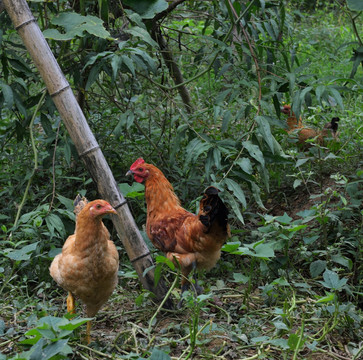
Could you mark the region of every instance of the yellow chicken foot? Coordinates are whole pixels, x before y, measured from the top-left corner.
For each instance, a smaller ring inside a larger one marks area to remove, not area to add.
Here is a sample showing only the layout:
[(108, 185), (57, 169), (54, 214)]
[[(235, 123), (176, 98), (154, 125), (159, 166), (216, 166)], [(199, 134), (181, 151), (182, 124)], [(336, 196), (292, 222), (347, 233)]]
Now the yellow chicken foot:
[(75, 312), (75, 302), (73, 294), (70, 292), (68, 292), (67, 303), (67, 312), (71, 314), (74, 314)]

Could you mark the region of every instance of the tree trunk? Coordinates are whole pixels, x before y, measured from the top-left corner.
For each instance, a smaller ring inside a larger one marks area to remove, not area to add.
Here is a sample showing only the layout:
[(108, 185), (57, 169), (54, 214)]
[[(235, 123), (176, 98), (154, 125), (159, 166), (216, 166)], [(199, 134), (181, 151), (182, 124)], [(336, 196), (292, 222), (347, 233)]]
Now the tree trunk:
[[(125, 199), (119, 190), (113, 175), (72, 91), (45, 39), (25, 0), (3, 0), (6, 9), (41, 75), (52, 98), (82, 159), (96, 184), (100, 195), (116, 209), (118, 215), (112, 215), (112, 219), (124, 247), (132, 263), (138, 274), (140, 280), (145, 288), (155, 293), (156, 297), (160, 300), (165, 297), (166, 291), (164, 283), (160, 281), (157, 287), (154, 286), (154, 271), (150, 271), (144, 276), (144, 270), (153, 265), (153, 261), (149, 251), (135, 223)], [(172, 303), (170, 298), (165, 306), (171, 307)]]

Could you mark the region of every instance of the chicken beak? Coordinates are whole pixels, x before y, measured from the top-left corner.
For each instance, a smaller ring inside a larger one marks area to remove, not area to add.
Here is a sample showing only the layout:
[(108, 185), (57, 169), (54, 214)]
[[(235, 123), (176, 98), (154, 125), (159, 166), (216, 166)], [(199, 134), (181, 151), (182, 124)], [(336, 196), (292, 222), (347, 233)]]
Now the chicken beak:
[(107, 211), (106, 213), (109, 214), (116, 214), (117, 216), (117, 214), (116, 210), (112, 207), (110, 205), (110, 207)]
[(125, 175), (125, 176), (129, 176), (133, 175), (133, 173), (130, 169)]

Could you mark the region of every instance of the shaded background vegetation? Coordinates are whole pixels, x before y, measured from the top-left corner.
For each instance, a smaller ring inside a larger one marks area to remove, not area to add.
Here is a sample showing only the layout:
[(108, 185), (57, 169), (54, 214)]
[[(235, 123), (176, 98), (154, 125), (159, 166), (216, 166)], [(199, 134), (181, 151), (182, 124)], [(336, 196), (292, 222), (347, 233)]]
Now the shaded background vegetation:
[[(210, 326), (209, 338), (220, 332), (227, 340), (219, 355), (229, 359), (260, 355), (267, 357), (306, 358), (317, 352), (358, 358), (360, 349), (362, 221), (362, 75), (363, 46), (361, 38), (362, 19), (359, 1), (303, 2), (264, 1), (244, 2), (239, 1), (167, 2), (159, 0), (148, 6), (130, 0), (121, 2), (120, 1), (30, 2), (30, 6), (82, 108), (141, 230), (146, 218), (142, 187), (130, 187), (124, 175), (135, 159), (141, 157), (162, 169), (186, 208), (195, 212), (201, 192), (211, 183), (222, 189), (222, 196), (231, 210), (232, 239), (225, 245), (222, 259), (205, 284), (207, 296), (189, 304), (188, 318), (183, 319), (185, 343), (176, 336), (160, 336), (160, 344), (152, 344), (150, 336), (161, 324), (151, 324), (147, 343), (127, 340), (132, 330), (129, 325), (112, 350), (97, 344), (105, 355), (123, 346), (129, 354), (140, 346), (143, 351), (134, 358), (149, 356), (154, 345), (162, 349), (163, 356), (195, 356), (217, 357), (213, 347), (202, 341), (199, 323), (212, 310), (217, 329)], [(48, 265), (74, 227), (72, 200), (78, 192), (90, 199), (97, 198), (96, 187), (84, 168), (49, 96), (44, 91), (41, 81), (6, 13), (0, 13), (0, 125), (1, 167), (0, 182), (2, 231), (0, 273), (3, 312), (0, 330), (4, 337), (1, 350), (10, 356), (25, 349), (12, 339), (24, 339), (24, 333), (46, 315), (62, 315), (62, 305), (55, 300), (63, 293), (49, 280)], [(283, 103), (292, 103), (294, 111), (307, 125), (320, 128), (334, 116), (340, 116), (340, 142), (323, 147), (315, 144), (305, 153), (286, 135), (286, 121), (279, 109)], [(119, 247), (122, 259), (120, 285), (113, 304), (126, 300), (122, 288), (128, 292), (128, 306), (143, 310), (144, 318), (136, 320), (148, 322), (151, 300), (149, 295), (139, 288), (127, 258)], [(28, 344), (45, 348), (51, 344), (59, 344), (57, 356), (63, 358), (68, 350), (60, 340), (69, 339), (79, 353), (71, 325), (67, 334), (59, 335), (56, 324), (52, 324), (58, 337), (48, 338), (44, 333)], [(235, 303), (217, 298), (221, 291), (236, 299)], [(19, 312), (25, 324), (19, 323), (15, 315)], [(172, 281), (173, 275), (163, 268), (165, 275)], [(171, 316), (169, 327), (179, 323)], [(233, 317), (224, 323), (226, 313)], [(93, 352), (82, 354), (92, 359)], [(335, 342), (343, 344), (331, 349)]]

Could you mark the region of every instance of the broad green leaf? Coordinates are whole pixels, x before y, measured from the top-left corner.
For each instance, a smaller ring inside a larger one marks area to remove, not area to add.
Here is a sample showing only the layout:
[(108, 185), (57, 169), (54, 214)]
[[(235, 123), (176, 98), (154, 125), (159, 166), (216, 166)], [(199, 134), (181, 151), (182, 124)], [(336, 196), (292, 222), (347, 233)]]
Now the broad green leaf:
[(326, 87), (324, 85), (320, 85), (318, 86), (317, 86), (316, 90), (315, 90), (318, 103), (322, 104), (321, 103), (321, 98), (325, 91)]
[(159, 349), (155, 348), (152, 351), (151, 355), (149, 359), (150, 360), (171, 360), (170, 356), (163, 351)]
[(11, 250), (9, 253), (5, 254), (5, 256), (13, 260), (18, 261), (29, 260), (32, 254), (35, 250), (36, 249), (39, 242), (40, 241), (35, 242), (35, 243), (25, 246), (22, 248), (18, 250)]
[(348, 279), (344, 278), (343, 279), (339, 279), (339, 277), (337, 273), (333, 271), (326, 269), (326, 270), (323, 275), (323, 279), (325, 280), (320, 282), (326, 287), (334, 290), (338, 290), (342, 288), (347, 282)]
[(48, 360), (55, 356), (56, 355), (61, 353), (64, 354), (64, 350), (67, 350), (66, 353), (69, 353), (69, 347), (67, 347), (68, 339), (62, 339), (64, 340), (59, 340), (48, 345), (44, 348), (43, 348), (41, 360)]
[(311, 159), (307, 158), (304, 158), (302, 159), (298, 159), (296, 163), (295, 167), (298, 167), (302, 165)]
[(233, 273), (233, 280), (231, 281), (243, 284), (246, 284), (249, 280), (250, 278), (249, 277), (244, 275), (240, 273)]
[(66, 209), (73, 212), (74, 207), (73, 202), (73, 200), (67, 198), (59, 194), (57, 194), (57, 198), (60, 202), (62, 204), (66, 207)]
[(63, 27), (65, 31), (64, 35), (55, 29), (46, 29), (42, 34), (47, 38), (63, 41), (73, 39), (77, 37), (84, 37), (86, 32), (97, 37), (104, 38), (104, 39), (111, 38), (110, 33), (104, 28), (102, 20), (94, 16), (90, 15), (84, 16), (77, 13), (69, 12), (65, 12), (52, 19), (52, 24)]
[(302, 184), (302, 180), (299, 179), (295, 179), (293, 184), (293, 188), (295, 189)]
[(126, 55), (122, 55), (121, 57), (122, 61), (130, 71), (133, 76), (135, 76), (135, 67), (133, 61), (127, 56)]
[(333, 97), (339, 105), (342, 110), (344, 110), (344, 107), (342, 98), (339, 92), (334, 88), (333, 87), (329, 87), (329, 91)]
[(247, 150), (251, 156), (261, 164), (264, 169), (265, 166), (265, 162), (264, 157), (259, 147), (251, 142), (249, 141), (244, 141), (242, 144)]
[(333, 302), (335, 298), (335, 294), (333, 293), (327, 293), (326, 296), (320, 297), (318, 295), (318, 300), (315, 302), (320, 303), (324, 303)]
[(263, 138), (268, 145), (272, 153), (274, 153), (275, 149), (274, 143), (273, 140), (273, 136), (271, 132), (270, 125), (267, 119), (263, 116), (257, 116), (256, 119), (255, 119), (258, 125), (258, 129)]
[(347, 3), (350, 10), (357, 11), (363, 11), (363, 4), (362, 0), (347, 0)]
[(252, 164), (249, 158), (241, 158), (236, 161), (236, 164), (238, 164), (242, 170), (248, 174), (252, 174), (253, 172)]
[(256, 252), (255, 257), (264, 258), (268, 258), (275, 257), (274, 251), (272, 246), (271, 244), (267, 244), (263, 243), (258, 245), (254, 248), (255, 252)]
[(150, 45), (151, 46), (155, 48), (158, 48), (158, 44), (152, 39), (149, 33), (144, 29), (136, 26), (129, 29), (125, 30), (125, 32), (131, 34), (131, 35), (139, 38)]
[(228, 202), (238, 219), (243, 224), (244, 224), (244, 220), (241, 212), (239, 203), (237, 203), (237, 202), (233, 196), (228, 192), (225, 193), (226, 197), (228, 200)]
[(252, 194), (257, 204), (258, 204), (260, 208), (265, 210), (266, 209), (263, 204), (261, 199), (260, 194), (261, 190), (260, 189), (256, 183), (252, 181), (250, 181), (250, 183)]
[(331, 258), (334, 262), (344, 266), (348, 268), (350, 270), (352, 270), (353, 264), (352, 260), (340, 254), (336, 255), (332, 255)]
[(232, 117), (230, 110), (226, 110), (223, 116), (221, 130), (222, 135), (228, 128), (229, 123)]
[(245, 209), (247, 206), (246, 199), (243, 191), (239, 184), (234, 181), (234, 180), (227, 178), (224, 181), (228, 188), (233, 194), (240, 202), (243, 206)]
[(283, 339), (279, 338), (280, 339), (275, 339), (268, 341), (267, 342), (267, 343), (280, 348), (285, 350), (289, 349), (288, 341), (287, 339)]
[(0, 88), (2, 91), (2, 92), (4, 99), (4, 104), (6, 108), (11, 109), (14, 103), (14, 99), (13, 92), (10, 86), (1, 81), (0, 82)]
[(326, 268), (326, 261), (320, 260), (316, 260), (310, 264), (310, 273), (312, 278), (315, 278), (321, 274)]
[(299, 341), (299, 336), (296, 334), (290, 334), (290, 335), (288, 339), (288, 345), (291, 350), (295, 350), (297, 348)]
[(148, 0), (124, 0), (123, 3), (129, 6), (139, 14), (141, 18), (146, 19), (151, 19), (155, 17), (155, 15), (167, 9), (168, 5), (167, 1), (163, 0), (156, 0), (152, 1)]
[(222, 250), (223, 251), (228, 252), (232, 252), (238, 249), (241, 244), (240, 240), (235, 242), (228, 242), (223, 245)]
[[(171, 270), (175, 270), (175, 266), (173, 262), (166, 257), (164, 256), (159, 256), (161, 255), (157, 256), (155, 260), (157, 264), (161, 263), (165, 263)], [(176, 260), (177, 262), (177, 259)]]
[(273, 323), (276, 329), (281, 330), (289, 330), (289, 329), (285, 323), (281, 321), (274, 321)]
[(286, 224), (284, 225), (290, 224), (293, 219), (286, 214), (286, 211), (283, 216), (278, 216), (274, 219), (277, 221), (282, 224)]

